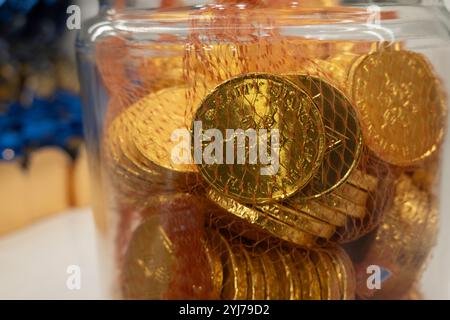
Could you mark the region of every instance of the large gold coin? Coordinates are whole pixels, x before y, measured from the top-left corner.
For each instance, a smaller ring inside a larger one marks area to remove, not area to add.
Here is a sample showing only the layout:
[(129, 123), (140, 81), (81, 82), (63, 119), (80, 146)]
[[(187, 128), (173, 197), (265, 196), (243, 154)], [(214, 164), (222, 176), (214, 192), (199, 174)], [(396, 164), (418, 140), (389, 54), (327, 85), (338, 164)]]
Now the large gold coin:
[(405, 166), (413, 165), (434, 153), (443, 140), (447, 113), (443, 91), (428, 62), (421, 54), (402, 50), (398, 51), (387, 49), (366, 55), (352, 70), (352, 93), (356, 108), (359, 112), (365, 142), (368, 146), (379, 158), (394, 165)]
[(207, 190), (207, 197), (223, 209), (235, 217), (241, 219), (250, 225), (250, 227), (254, 227), (271, 235), (289, 242), (306, 247), (310, 247), (316, 244), (317, 237), (311, 234), (280, 221), (261, 211), (241, 204), (231, 198), (225, 197), (212, 189)]
[(324, 157), (320, 168), (309, 183), (297, 194), (293, 197), (310, 198), (317, 198), (324, 194), (329, 193), (339, 186), (344, 183), (359, 160), (362, 147), (362, 135), (359, 123), (354, 107), (345, 95), (331, 84), (319, 78), (306, 75), (289, 75), (288, 77), (302, 89), (310, 95), (315, 103), (318, 107), (321, 114), (325, 129), (326, 140)]
[[(196, 121), (193, 126), (194, 138), (194, 146), (193, 150), (195, 162), (199, 164), (201, 174), (215, 190), (242, 203), (268, 203), (288, 197), (307, 184), (320, 166), (325, 144), (324, 128), (318, 108), (306, 93), (287, 79), (267, 74), (248, 74), (227, 81), (218, 86), (204, 99), (195, 116)], [(199, 146), (195, 144), (199, 136), (210, 137)], [(242, 130), (238, 140), (229, 130)], [(201, 122), (203, 135), (194, 127)]]

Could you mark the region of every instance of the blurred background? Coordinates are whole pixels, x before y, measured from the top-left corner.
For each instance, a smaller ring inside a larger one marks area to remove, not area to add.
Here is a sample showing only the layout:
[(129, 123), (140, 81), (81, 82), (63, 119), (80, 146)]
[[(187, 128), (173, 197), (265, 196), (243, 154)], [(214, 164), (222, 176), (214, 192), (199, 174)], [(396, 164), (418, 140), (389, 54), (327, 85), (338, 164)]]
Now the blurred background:
[[(95, 228), (90, 207), (90, 193), (86, 155), (84, 146), (78, 83), (74, 46), (77, 29), (69, 30), (66, 25), (69, 5), (77, 5), (81, 10), (81, 23), (98, 13), (99, 1), (89, 0), (0, 0), (0, 299), (101, 299), (109, 297), (97, 280), (102, 271), (98, 266), (95, 238)], [(439, 260), (450, 255), (441, 253), (449, 250), (450, 235), (441, 231), (436, 250), (422, 283), (423, 292), (426, 298), (450, 296), (450, 292), (436, 292), (450, 287), (436, 285), (448, 271), (441, 269), (449, 264)], [(442, 221), (441, 230), (450, 230), (450, 197), (446, 196), (450, 191), (450, 141), (446, 140), (442, 185)], [(68, 284), (74, 268), (80, 272), (81, 285), (72, 287)], [(146, 0), (157, 5), (159, 1)]]
[[(95, 15), (98, 10), (98, 1), (86, 0), (75, 1), (61, 0), (0, 0), (0, 298), (59, 298), (66, 299), (89, 298), (105, 298), (98, 285), (95, 243), (95, 232), (90, 209), (90, 191), (86, 155), (84, 146), (79, 91), (74, 45), (77, 29), (70, 30), (65, 23), (73, 12), (67, 9), (72, 5), (80, 6), (81, 22)], [(78, 266), (81, 274), (81, 287), (69, 289), (66, 282), (70, 274), (70, 266)]]

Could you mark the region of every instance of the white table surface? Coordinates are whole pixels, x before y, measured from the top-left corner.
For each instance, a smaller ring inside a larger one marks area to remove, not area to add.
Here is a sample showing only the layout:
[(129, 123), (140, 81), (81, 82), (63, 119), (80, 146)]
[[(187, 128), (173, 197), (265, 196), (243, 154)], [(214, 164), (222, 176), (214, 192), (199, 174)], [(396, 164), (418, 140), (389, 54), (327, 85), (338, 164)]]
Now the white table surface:
[[(90, 209), (77, 209), (42, 220), (30, 226), (0, 238), (0, 299), (101, 299), (109, 297), (100, 288), (98, 279), (97, 256), (95, 240), (95, 229)], [(69, 290), (65, 284), (68, 278), (67, 269), (69, 265), (76, 265), (80, 267), (81, 273), (81, 285), (80, 290)]]

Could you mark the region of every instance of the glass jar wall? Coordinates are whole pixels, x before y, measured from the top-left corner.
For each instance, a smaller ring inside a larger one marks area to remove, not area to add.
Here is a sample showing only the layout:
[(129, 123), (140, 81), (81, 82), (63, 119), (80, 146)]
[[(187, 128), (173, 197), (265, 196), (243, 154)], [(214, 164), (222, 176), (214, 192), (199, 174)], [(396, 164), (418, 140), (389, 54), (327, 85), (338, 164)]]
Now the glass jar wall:
[[(448, 12), (443, 2), (425, 6), (416, 1), (395, 2), (224, 0), (206, 2), (140, 1), (131, 6), (123, 0), (103, 6), (99, 15), (84, 26), (78, 41), (78, 56), (83, 95), (85, 126), (95, 190), (95, 215), (99, 233), (103, 274), (114, 298), (134, 299), (395, 299), (446, 298), (449, 294), (449, 256), (445, 233), (450, 227), (445, 208), (440, 211), (442, 164), (444, 156), (450, 70)], [(430, 270), (440, 270), (439, 279)], [(432, 262), (431, 252), (438, 245)]]

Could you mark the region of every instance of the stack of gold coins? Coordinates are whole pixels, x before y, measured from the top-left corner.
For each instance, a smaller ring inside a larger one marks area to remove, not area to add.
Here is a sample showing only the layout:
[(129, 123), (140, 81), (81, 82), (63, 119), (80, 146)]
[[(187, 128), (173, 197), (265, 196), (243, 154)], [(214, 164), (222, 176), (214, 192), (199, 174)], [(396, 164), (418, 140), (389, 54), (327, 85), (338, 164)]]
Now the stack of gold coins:
[[(160, 90), (156, 93), (148, 95), (128, 108), (112, 121), (109, 127), (106, 143), (106, 152), (116, 185), (122, 197), (133, 202), (145, 201), (151, 192), (187, 191), (193, 189), (199, 183), (196, 173), (199, 169), (190, 162), (190, 150), (180, 150), (181, 153), (171, 153), (176, 143), (172, 138), (173, 133), (185, 128), (185, 113), (186, 107), (185, 88), (181, 87)], [(186, 157), (187, 161), (178, 161), (175, 157)], [(167, 183), (170, 179), (171, 183)]]
[[(275, 27), (264, 40), (253, 38), (253, 27), (214, 31), (207, 35), (192, 33), (182, 59), (176, 58), (172, 69), (159, 83), (143, 71), (152, 88), (128, 104), (107, 126), (103, 148), (112, 197), (119, 207), (138, 214), (119, 214), (119, 224), (128, 230), (119, 230), (122, 293), (125, 298), (238, 299), (303, 299), (412, 298), (420, 296), (416, 284), (434, 243), (438, 217), (434, 188), (438, 174), (440, 146), (444, 136), (447, 113), (445, 95), (428, 61), (421, 55), (384, 43), (375, 48), (363, 47), (364, 55), (354, 50), (358, 45), (350, 43), (317, 43), (317, 58), (312, 51), (296, 58), (293, 47), (308, 48), (308, 41), (281, 36)], [(381, 281), (381, 288), (368, 286), (367, 266), (377, 266), (391, 275)], [(208, 12), (198, 22), (227, 27), (226, 13)], [(248, 15), (251, 21), (267, 22), (267, 16)], [(171, 67), (168, 63), (155, 60), (151, 65)]]
[[(270, 248), (261, 244), (250, 245), (212, 229), (203, 234), (187, 236), (192, 243), (188, 245), (179, 233), (168, 230), (167, 222), (156, 214), (147, 218), (134, 233), (125, 256), (123, 272), (123, 291), (126, 298), (145, 299), (170, 298), (196, 298), (249, 299), (318, 300), (353, 299), (355, 292), (355, 280), (353, 266), (345, 251), (334, 247), (315, 250), (276, 247)], [(202, 276), (190, 277), (180, 273), (186, 266), (186, 259), (197, 259), (196, 266), (203, 270), (196, 272)], [(193, 251), (195, 241), (199, 243), (198, 251)], [(193, 293), (188, 288), (197, 288), (197, 292)], [(205, 288), (209, 288), (209, 292), (205, 292)]]
[[(280, 132), (277, 170), (269, 175), (260, 174), (269, 167), (259, 164), (224, 164), (215, 157), (213, 164), (199, 163), (199, 172), (208, 185), (205, 196), (235, 218), (244, 222), (244, 228), (253, 228), (302, 247), (312, 247), (330, 240), (338, 227), (345, 227), (349, 220), (365, 218), (369, 194), (376, 191), (378, 182), (376, 177), (357, 169), (362, 148), (362, 136), (357, 116), (349, 100), (338, 90), (324, 80), (304, 75), (277, 76), (269, 74), (255, 73), (234, 78), (219, 85), (203, 100), (194, 117), (195, 123), (201, 123), (203, 130), (236, 131), (246, 129), (248, 134), (262, 129)], [(210, 146), (207, 140), (203, 148), (193, 149), (194, 157), (200, 158), (206, 154), (195, 155)], [(247, 129), (250, 123), (254, 128), (252, 132)], [(285, 99), (278, 99), (274, 94), (282, 95)], [(227, 137), (227, 143), (231, 141), (236, 137)], [(299, 137), (294, 140), (287, 137)]]

